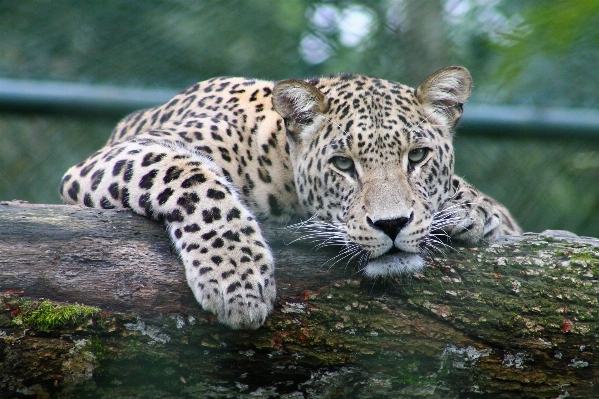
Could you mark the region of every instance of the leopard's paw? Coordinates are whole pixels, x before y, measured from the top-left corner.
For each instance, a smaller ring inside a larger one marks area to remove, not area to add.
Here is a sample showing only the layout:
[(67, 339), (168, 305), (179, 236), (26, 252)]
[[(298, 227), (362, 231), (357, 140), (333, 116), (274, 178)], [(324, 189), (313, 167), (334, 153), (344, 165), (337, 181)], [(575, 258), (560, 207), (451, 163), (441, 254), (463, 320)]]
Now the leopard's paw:
[(235, 229), (235, 222), (224, 226), (221, 230), (213, 230), (200, 236), (205, 246), (190, 251), (182, 250), (181, 255), (185, 265), (188, 283), (200, 305), (205, 309), (217, 315), (219, 321), (235, 329), (254, 329), (260, 327), (272, 310), (276, 295), (274, 272), (274, 259), (259, 230), (257, 223), (253, 220), (250, 226), (245, 226)]
[(497, 207), (490, 201), (480, 201), (480, 199), (475, 202), (469, 202), (465, 201), (457, 202), (449, 201), (444, 204), (442, 211), (444, 215), (445, 223), (443, 229), (452, 239), (469, 243), (475, 243), (492, 240), (502, 234), (502, 216)]

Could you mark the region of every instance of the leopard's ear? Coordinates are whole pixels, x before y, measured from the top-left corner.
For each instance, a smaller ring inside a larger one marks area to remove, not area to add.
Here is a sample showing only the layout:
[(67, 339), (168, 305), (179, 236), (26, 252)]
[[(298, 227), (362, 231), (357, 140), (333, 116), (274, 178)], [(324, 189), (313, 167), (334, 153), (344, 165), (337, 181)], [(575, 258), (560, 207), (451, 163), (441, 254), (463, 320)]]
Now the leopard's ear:
[(328, 111), (329, 107), (329, 103), (325, 95), (315, 87), (303, 81), (295, 80), (284, 80), (277, 83), (274, 88), (272, 100), (274, 109), (284, 119), (287, 130), (290, 134), (292, 139), (297, 140), (305, 137), (314, 131), (313, 127), (322, 121), (322, 115)]
[(451, 66), (440, 70), (429, 76), (416, 90), (416, 96), (427, 110), (429, 114), (439, 115), (449, 128), (453, 128), (457, 123), (462, 114), (462, 106), (467, 100), (471, 92), (472, 84), (472, 79), (470, 74), (467, 69), (459, 66)]

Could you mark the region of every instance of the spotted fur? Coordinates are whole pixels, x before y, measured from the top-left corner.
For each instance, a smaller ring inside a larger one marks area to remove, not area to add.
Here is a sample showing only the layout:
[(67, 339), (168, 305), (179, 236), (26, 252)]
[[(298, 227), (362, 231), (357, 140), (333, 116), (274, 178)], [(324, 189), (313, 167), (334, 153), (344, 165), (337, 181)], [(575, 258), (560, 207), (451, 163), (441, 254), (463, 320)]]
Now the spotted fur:
[(59, 191), (66, 202), (107, 209), (128, 208), (142, 215), (164, 222), (185, 266), (188, 282), (199, 303), (233, 328), (257, 328), (271, 311), (276, 294), (273, 257), (262, 235), (257, 219), (287, 224), (294, 220), (304, 220), (294, 227), (323, 244), (343, 245), (339, 258), (358, 258), (366, 275), (383, 276), (418, 269), (424, 265), (421, 256), (443, 244), (440, 235), (472, 242), (521, 231), (506, 209), (453, 174), (452, 131), (462, 112), (462, 106), (470, 94), (471, 77), (463, 67), (449, 67), (432, 75), (416, 89), (390, 81), (349, 74), (305, 81), (289, 80), (276, 83), (238, 78), (216, 78), (194, 85), (161, 106), (133, 113), (118, 124), (105, 147), (65, 173)]

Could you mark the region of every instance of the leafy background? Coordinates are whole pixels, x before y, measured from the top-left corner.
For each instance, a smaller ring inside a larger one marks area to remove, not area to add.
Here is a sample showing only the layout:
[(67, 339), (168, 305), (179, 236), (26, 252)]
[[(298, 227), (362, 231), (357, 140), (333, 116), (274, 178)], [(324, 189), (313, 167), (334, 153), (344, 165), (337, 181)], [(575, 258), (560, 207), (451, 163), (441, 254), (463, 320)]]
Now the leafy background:
[[(478, 104), (598, 109), (599, 97), (599, 3), (595, 0), (410, 0), (359, 1), (257, 0), (248, 1), (134, 0), (91, 1), (3, 0), (0, 4), (0, 78), (90, 83), (129, 87), (171, 89), (176, 92), (197, 81), (219, 75), (236, 75), (269, 79), (302, 78), (339, 72), (359, 72), (416, 86), (431, 73), (449, 64), (465, 65), (471, 72), (476, 86), (470, 103)], [(599, 136), (585, 139), (562, 136), (519, 137), (508, 134), (460, 134), (456, 135), (456, 172), (509, 207), (526, 230), (565, 229), (584, 235), (599, 236)], [(108, 117), (25, 112), (17, 113), (0, 107), (0, 200), (22, 199), (38, 203), (60, 203), (56, 188), (64, 171), (104, 144), (118, 118)]]

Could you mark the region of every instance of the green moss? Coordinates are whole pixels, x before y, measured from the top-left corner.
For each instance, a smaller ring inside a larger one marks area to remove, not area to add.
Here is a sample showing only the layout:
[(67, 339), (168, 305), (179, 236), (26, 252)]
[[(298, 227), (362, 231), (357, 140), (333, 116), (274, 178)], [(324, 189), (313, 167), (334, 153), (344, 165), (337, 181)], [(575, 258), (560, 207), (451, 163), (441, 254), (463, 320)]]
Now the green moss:
[(98, 337), (94, 336), (95, 337), (90, 337), (87, 349), (91, 351), (96, 357), (99, 363), (107, 358), (110, 353), (110, 350), (104, 346), (102, 342)]
[(598, 261), (598, 259), (596, 255), (592, 253), (584, 252), (580, 253), (575, 253), (571, 255), (571, 259), (574, 260), (578, 260), (587, 262)]
[(19, 313), (13, 320), (14, 324), (21, 325), (44, 332), (48, 332), (54, 329), (75, 326), (86, 323), (92, 318), (101, 316), (101, 311), (99, 308), (76, 304), (67, 304), (61, 305), (55, 304), (47, 300), (39, 302), (33, 301), (24, 301), (19, 304)]

